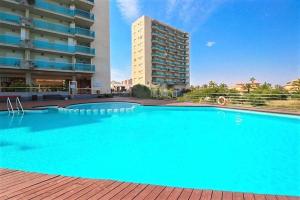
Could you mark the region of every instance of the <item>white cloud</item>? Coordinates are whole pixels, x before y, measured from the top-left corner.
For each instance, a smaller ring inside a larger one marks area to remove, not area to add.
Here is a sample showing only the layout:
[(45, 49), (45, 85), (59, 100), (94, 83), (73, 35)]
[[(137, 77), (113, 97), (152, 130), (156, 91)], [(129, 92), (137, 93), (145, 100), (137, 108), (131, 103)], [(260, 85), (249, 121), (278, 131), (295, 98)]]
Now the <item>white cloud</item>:
[(117, 0), (117, 4), (120, 11), (122, 15), (125, 19), (126, 21), (130, 23), (134, 20), (140, 16), (140, 9), (138, 0)]
[(167, 3), (166, 10), (166, 14), (167, 18), (172, 18), (177, 19), (184, 24), (184, 26), (189, 28), (193, 31), (206, 22), (209, 17), (224, 3), (229, 0), (168, 0)]
[(206, 46), (210, 48), (211, 47), (212, 47), (217, 43), (214, 41), (208, 41), (206, 44)]
[(132, 78), (131, 77), (130, 72), (130, 67), (127, 67), (127, 68), (123, 70), (117, 69), (112, 67), (111, 70), (111, 80), (118, 81), (122, 81), (128, 79)]
[(167, 4), (166, 9), (167, 16), (168, 18), (171, 17), (172, 12), (173, 12), (177, 5), (177, 1), (179, 0), (167, 0)]

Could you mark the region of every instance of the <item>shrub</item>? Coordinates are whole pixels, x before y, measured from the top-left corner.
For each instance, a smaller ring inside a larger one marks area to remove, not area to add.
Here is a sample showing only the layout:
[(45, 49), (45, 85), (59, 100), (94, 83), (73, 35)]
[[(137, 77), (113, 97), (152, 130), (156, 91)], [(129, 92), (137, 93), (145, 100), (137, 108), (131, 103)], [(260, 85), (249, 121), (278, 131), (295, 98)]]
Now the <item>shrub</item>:
[(132, 95), (133, 97), (142, 98), (151, 98), (151, 91), (147, 86), (139, 84), (135, 85), (132, 88)]

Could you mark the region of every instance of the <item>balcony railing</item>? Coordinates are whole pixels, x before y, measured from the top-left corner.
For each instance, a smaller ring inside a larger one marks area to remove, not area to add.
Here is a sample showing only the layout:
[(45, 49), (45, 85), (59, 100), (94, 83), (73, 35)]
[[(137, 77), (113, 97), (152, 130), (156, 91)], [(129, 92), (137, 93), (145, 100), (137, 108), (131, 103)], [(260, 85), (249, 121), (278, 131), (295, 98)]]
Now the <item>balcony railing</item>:
[(7, 35), (0, 35), (0, 43), (6, 44), (19, 46), (21, 43), (21, 38), (19, 37)]
[(21, 59), (17, 58), (1, 57), (0, 58), (0, 68), (1, 66), (16, 67), (16, 68), (20, 67)]
[(33, 40), (33, 46), (36, 48), (42, 49), (46, 49), (58, 51), (70, 53), (74, 53), (74, 46), (71, 46), (63, 44), (50, 43), (45, 41)]
[(12, 23), (20, 24), (21, 20), (21, 17), (17, 15), (15, 15), (8, 13), (4, 12), (0, 12), (0, 20)]
[(34, 68), (39, 69), (54, 70), (58, 70), (79, 71), (90, 72), (94, 72), (95, 70), (95, 65), (76, 63), (77, 64), (70, 63), (56, 62), (40, 60), (35, 60), (33, 61), (32, 61)]
[(95, 49), (93, 49), (88, 47), (82, 46), (77, 46), (79, 45), (75, 46), (75, 52), (85, 53), (86, 54), (95, 55)]
[[(58, 51), (62, 52), (73, 53), (82, 53), (91, 55), (95, 55), (95, 49), (89, 48), (90, 47), (75, 45), (77, 46), (72, 46), (65, 44), (52, 43), (44, 41), (36, 40), (30, 40), (26, 41), (26, 44), (32, 43), (32, 47), (30, 46), (26, 47), (28, 48), (33, 48), (46, 49)], [(0, 43), (12, 45), (19, 46), (22, 44), (23, 44), (21, 39), (20, 37), (5, 35), (0, 35)]]
[(53, 31), (58, 32), (69, 34), (73, 34), (73, 30), (70, 27), (58, 24), (53, 23), (49, 23), (41, 20), (33, 19), (33, 23), (34, 27), (44, 29)]
[(34, 68), (39, 69), (46, 69), (50, 70), (48, 69), (59, 70), (73, 70), (73, 64), (71, 63), (63, 63), (47, 61), (39, 60), (34, 60), (33, 63)]
[[(55, 3), (49, 3), (44, 0), (35, 0), (35, 2), (34, 7), (36, 8), (45, 10), (56, 13), (71, 17), (75, 17), (75, 15), (82, 16), (80, 17), (86, 18), (90, 20), (94, 20), (94, 15), (91, 13), (83, 10), (77, 9), (73, 10), (67, 7), (62, 6), (54, 4)], [(16, 2), (20, 3), (23, 1), (19, 0), (15, 0)], [(88, 0), (88, 1), (93, 2), (92, 0)]]
[(86, 18), (90, 20), (94, 20), (94, 15), (91, 13), (83, 10), (77, 9), (75, 9), (74, 15), (77, 16), (75, 15)]
[[(91, 72), (95, 72), (95, 65), (78, 63), (75, 64), (71, 63), (57, 62), (42, 60), (32, 60), (30, 61), (32, 69), (45, 70), (50, 70), (69, 71), (74, 71)], [(0, 57), (0, 68), (3, 67), (9, 67), (20, 68), (25, 66), (22, 66), (22, 63), (29, 63), (24, 60), (20, 58), (19, 58)]]
[(94, 72), (95, 70), (95, 65), (86, 64), (80, 63), (76, 63), (75, 66), (75, 70), (78, 71), (87, 71)]
[(38, 8), (61, 14), (72, 17), (74, 16), (74, 11), (68, 8), (54, 4), (46, 2), (43, 0), (36, 0), (35, 5), (36, 8)]
[(93, 37), (94, 39), (95, 35), (95, 32), (88, 30), (90, 29), (79, 28), (81, 27), (77, 27), (74, 29), (74, 33), (80, 35), (88, 36), (89, 37)]

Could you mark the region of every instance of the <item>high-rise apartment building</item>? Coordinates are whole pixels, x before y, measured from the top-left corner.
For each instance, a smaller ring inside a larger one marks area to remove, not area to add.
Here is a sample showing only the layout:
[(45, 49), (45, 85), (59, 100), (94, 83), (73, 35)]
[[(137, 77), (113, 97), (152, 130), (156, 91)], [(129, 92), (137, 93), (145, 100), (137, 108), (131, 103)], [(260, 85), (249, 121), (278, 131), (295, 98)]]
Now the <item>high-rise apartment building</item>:
[(67, 84), (71, 81), (77, 81), (77, 87), (89, 89), (94, 92), (110, 93), (110, 55), (109, 32), (109, 0), (0, 0), (0, 87), (4, 88), (17, 83), (23, 83), (29, 85), (50, 86)]
[(161, 86), (166, 86), (180, 89), (185, 88), (189, 85), (189, 34), (173, 27), (143, 15), (132, 24), (132, 77), (133, 85), (142, 84), (150, 87)]

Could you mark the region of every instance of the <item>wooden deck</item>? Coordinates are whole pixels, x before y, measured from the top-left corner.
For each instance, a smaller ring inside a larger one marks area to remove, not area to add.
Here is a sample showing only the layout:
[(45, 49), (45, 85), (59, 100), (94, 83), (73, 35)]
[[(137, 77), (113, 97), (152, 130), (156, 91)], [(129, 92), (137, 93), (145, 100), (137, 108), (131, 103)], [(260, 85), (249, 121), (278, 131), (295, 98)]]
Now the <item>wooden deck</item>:
[(80, 199), (85, 200), (87, 199), (116, 200), (120, 199), (125, 200), (155, 200), (209, 200), (300, 200), (300, 197), (277, 196), (256, 194), (240, 193), (206, 190), (199, 190), (176, 188), (148, 185), (137, 184), (107, 180), (102, 180), (84, 179), (50, 175), (46, 175), (34, 173), (28, 173), (14, 170), (0, 169), (0, 200), (5, 199), (20, 199), (24, 200), (31, 199), (35, 200), (44, 199), (50, 200), (53, 199)]

